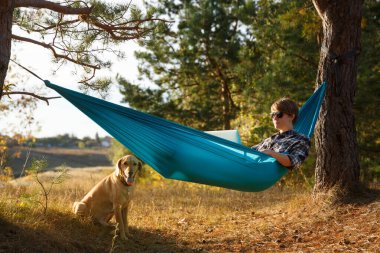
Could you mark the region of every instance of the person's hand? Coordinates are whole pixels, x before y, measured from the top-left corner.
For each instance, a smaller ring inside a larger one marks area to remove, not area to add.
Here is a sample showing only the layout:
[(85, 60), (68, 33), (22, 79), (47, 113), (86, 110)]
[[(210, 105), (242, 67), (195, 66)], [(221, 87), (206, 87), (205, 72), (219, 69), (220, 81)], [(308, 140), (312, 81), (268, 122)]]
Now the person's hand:
[(275, 153), (277, 153), (272, 150), (269, 150), (268, 149), (261, 151), (261, 152), (273, 157), (274, 152)]
[(274, 158), (282, 165), (286, 167), (287, 167), (291, 166), (291, 162), (289, 157), (287, 156), (289, 155), (279, 153), (272, 150), (263, 150), (261, 152), (266, 154)]

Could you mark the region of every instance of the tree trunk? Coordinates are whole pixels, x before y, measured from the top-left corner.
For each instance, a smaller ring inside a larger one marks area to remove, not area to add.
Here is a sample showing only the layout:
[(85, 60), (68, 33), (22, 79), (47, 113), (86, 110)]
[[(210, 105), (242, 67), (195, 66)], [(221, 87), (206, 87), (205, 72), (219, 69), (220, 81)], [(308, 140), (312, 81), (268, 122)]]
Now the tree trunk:
[(231, 112), (230, 110), (231, 106), (231, 102), (229, 96), (229, 91), (227, 83), (225, 80), (221, 80), (222, 84), (221, 90), (222, 94), (223, 108), (223, 124), (224, 130), (229, 130), (231, 129), (231, 125), (230, 121), (231, 117)]
[(358, 154), (353, 106), (353, 102), (356, 88), (358, 56), (361, 48), (360, 40), (361, 36), (362, 0), (337, 0), (333, 1), (325, 0), (312, 0), (322, 20), (323, 26), (323, 39), (317, 79), (317, 85), (325, 81), (327, 82), (326, 96), (321, 108), (319, 120), (317, 124), (315, 137), (317, 154), (315, 192), (327, 191), (333, 188), (337, 189), (340, 193), (348, 194), (356, 190), (359, 185), (359, 176), (360, 168), (358, 158)]
[(8, 68), (9, 61), (11, 53), (11, 42), (12, 26), (12, 22), (14, 6), (14, 0), (2, 0), (0, 3), (0, 101), (2, 96), (4, 83)]

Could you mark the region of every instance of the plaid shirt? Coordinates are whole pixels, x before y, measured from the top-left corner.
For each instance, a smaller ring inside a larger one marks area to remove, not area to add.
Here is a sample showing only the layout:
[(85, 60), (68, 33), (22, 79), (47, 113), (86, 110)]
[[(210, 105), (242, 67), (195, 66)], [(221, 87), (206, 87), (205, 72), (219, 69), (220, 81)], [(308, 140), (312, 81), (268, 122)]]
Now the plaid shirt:
[(266, 139), (262, 142), (252, 147), (254, 149), (258, 151), (262, 151), (267, 149), (272, 150), (276, 152), (288, 155), (292, 165), (288, 168), (296, 168), (300, 166), (302, 162), (307, 158), (310, 145), (310, 139), (305, 136), (298, 133), (293, 130), (290, 130), (282, 133), (277, 133)]

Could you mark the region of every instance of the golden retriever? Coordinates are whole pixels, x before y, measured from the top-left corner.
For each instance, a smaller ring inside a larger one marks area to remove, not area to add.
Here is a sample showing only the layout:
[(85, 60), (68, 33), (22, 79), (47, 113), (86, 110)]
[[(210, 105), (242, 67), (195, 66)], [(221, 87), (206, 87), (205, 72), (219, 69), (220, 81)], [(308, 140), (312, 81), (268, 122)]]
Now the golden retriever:
[(73, 211), (76, 215), (85, 216), (90, 216), (94, 221), (106, 226), (110, 226), (109, 221), (114, 216), (116, 221), (118, 224), (120, 236), (124, 241), (129, 233), (128, 228), (128, 208), (136, 176), (142, 167), (142, 163), (134, 155), (128, 155), (119, 159), (114, 172), (106, 177), (94, 186), (84, 197), (80, 202), (75, 202), (73, 205)]

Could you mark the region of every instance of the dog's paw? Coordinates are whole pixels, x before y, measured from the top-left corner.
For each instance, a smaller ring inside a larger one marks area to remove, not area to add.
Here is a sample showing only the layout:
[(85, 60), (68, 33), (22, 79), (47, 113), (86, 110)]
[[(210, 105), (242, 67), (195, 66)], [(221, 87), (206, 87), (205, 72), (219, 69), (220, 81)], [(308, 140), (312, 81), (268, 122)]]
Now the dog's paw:
[(81, 216), (85, 215), (87, 208), (86, 204), (82, 202), (74, 202), (72, 209), (73, 213), (79, 216)]
[(121, 240), (125, 241), (129, 239), (128, 238), (127, 235), (129, 236), (129, 234), (125, 234), (121, 234), (120, 236)]

